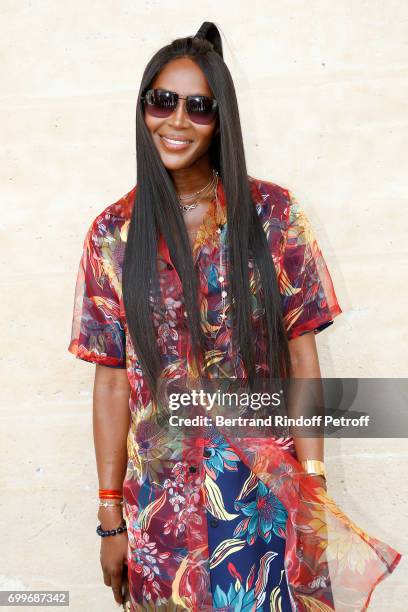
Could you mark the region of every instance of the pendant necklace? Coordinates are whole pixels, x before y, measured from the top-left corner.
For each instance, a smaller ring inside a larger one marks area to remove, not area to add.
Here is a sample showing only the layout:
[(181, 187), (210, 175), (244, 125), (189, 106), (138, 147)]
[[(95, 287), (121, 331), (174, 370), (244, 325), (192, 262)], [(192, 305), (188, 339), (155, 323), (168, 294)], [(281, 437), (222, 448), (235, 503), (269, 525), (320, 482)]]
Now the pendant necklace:
[[(214, 168), (212, 172), (212, 177), (208, 183), (204, 187), (198, 191), (194, 193), (177, 196), (179, 201), (179, 206), (183, 213), (185, 213), (196, 208), (201, 201), (198, 196), (202, 194), (206, 190), (209, 188), (213, 190), (215, 186), (215, 192), (216, 192), (218, 181), (218, 173)], [(184, 204), (182, 200), (187, 200), (193, 198), (191, 197), (196, 197), (195, 201), (189, 204)]]

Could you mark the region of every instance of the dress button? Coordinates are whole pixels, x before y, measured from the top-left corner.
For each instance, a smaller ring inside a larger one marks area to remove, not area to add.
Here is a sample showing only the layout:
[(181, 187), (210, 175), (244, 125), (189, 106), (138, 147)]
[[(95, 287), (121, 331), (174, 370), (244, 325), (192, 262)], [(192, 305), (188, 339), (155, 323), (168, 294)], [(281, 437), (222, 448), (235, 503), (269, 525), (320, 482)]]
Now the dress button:
[(224, 282), (225, 278), (224, 280), (224, 276), (219, 276), (219, 279), (217, 279), (221, 282)]
[(227, 292), (225, 290), (221, 292), (221, 295), (224, 299), (227, 295)]
[(195, 466), (191, 465), (189, 466), (189, 470), (191, 473), (195, 473), (197, 470), (197, 468)]
[(218, 527), (219, 522), (218, 521), (216, 518), (212, 518), (210, 522), (211, 527)]
[(187, 310), (186, 312), (185, 309), (183, 313), (185, 318), (187, 318), (188, 315)]

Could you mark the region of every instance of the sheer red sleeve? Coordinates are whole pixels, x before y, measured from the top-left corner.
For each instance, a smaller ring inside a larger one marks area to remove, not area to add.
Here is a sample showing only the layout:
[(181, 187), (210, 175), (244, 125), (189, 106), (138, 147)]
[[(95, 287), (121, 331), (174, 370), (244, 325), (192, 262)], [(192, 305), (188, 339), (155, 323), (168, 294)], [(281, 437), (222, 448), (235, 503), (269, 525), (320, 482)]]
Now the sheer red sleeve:
[(337, 299), (329, 271), (309, 220), (293, 194), (289, 191), (290, 203), (287, 208), (286, 229), (283, 238), (282, 252), (278, 274), (285, 327), (289, 340), (310, 331), (319, 332), (331, 324), (336, 316), (342, 312)]
[(83, 245), (83, 251), (79, 266), (76, 282), (72, 323), (71, 338), (68, 348), (76, 357), (86, 361), (113, 367), (126, 367), (126, 344), (124, 327), (120, 315), (120, 307), (118, 293), (112, 281), (112, 272), (108, 262), (104, 256), (104, 247), (109, 244), (109, 237), (105, 235), (95, 220), (87, 232)]

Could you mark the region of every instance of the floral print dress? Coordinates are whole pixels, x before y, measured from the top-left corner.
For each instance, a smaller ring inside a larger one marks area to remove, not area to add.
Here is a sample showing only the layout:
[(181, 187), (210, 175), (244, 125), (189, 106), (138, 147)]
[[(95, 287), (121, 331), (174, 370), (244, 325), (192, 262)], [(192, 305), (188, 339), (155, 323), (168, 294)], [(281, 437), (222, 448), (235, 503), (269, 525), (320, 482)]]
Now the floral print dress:
[[(106, 208), (94, 219), (85, 237), (76, 285), (71, 337), (68, 350), (81, 359), (106, 366), (126, 368), (131, 390), (129, 405), (131, 420), (127, 440), (128, 462), (123, 488), (124, 512), (128, 530), (128, 573), (132, 610), (200, 610), (251, 611), (366, 610), (374, 587), (396, 567), (401, 555), (391, 547), (366, 534), (346, 516), (314, 479), (307, 478), (297, 460), (292, 437), (236, 438), (223, 428), (203, 429), (195, 436), (171, 436), (148, 390), (127, 327), (122, 295), (121, 278), (127, 234), (137, 187)], [(317, 333), (326, 328), (341, 311), (326, 264), (307, 217), (291, 192), (275, 183), (248, 177), (254, 204), (262, 222), (278, 278), (286, 332), (289, 340), (308, 332)], [(228, 279), (227, 210), (222, 181), (218, 182), (217, 195), (202, 222), (192, 252), (199, 280), (201, 324), (205, 337), (205, 367), (210, 379), (246, 378), (241, 356), (232, 350)], [(158, 237), (158, 265), (161, 299), (152, 301), (152, 315), (163, 365), (162, 381), (194, 381), (194, 371), (182, 286), (162, 236)], [(252, 318), (257, 376), (267, 375), (264, 313), (259, 272), (250, 258), (248, 269), (252, 301)]]

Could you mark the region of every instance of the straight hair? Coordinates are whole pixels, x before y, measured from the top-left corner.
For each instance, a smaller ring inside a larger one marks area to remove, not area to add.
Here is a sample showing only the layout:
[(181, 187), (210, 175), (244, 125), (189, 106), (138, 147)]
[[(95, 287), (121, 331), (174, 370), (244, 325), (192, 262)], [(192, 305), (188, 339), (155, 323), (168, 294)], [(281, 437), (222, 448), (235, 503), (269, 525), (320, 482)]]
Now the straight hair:
[(210, 162), (220, 175), (225, 196), (227, 216), (227, 232), (232, 321), (232, 342), (240, 352), (249, 385), (253, 386), (255, 375), (255, 359), (252, 330), (248, 261), (251, 254), (259, 271), (264, 299), (265, 322), (267, 331), (267, 358), (270, 378), (289, 377), (290, 361), (287, 338), (283, 323), (281, 303), (276, 272), (265, 233), (250, 191), (236, 92), (230, 72), (223, 58), (221, 38), (215, 24), (205, 22), (195, 37), (179, 38), (159, 50), (148, 63), (142, 76), (136, 109), (136, 141), (137, 187), (126, 243), (122, 282), (124, 303), (128, 329), (145, 378), (152, 394), (156, 399), (158, 378), (163, 368), (152, 317), (152, 309), (161, 299), (157, 265), (157, 235), (162, 234), (167, 244), (171, 260), (181, 280), (193, 355), (198, 365), (203, 354), (203, 335), (197, 301), (198, 282), (187, 232), (173, 181), (162, 161), (145, 123), (142, 97), (160, 71), (170, 62), (179, 58), (191, 58), (203, 72), (218, 104), (219, 134), (214, 136), (209, 149)]

